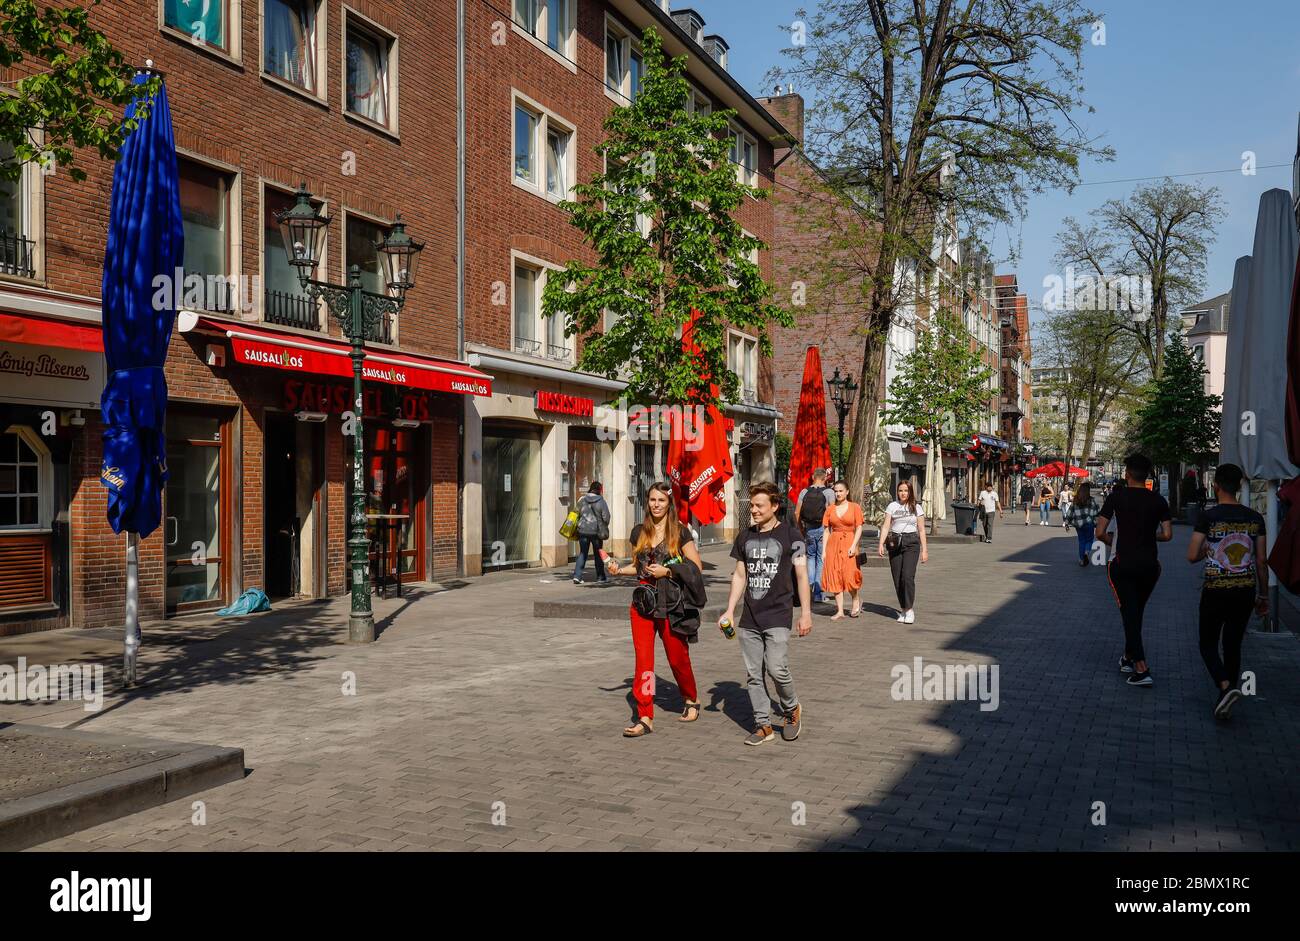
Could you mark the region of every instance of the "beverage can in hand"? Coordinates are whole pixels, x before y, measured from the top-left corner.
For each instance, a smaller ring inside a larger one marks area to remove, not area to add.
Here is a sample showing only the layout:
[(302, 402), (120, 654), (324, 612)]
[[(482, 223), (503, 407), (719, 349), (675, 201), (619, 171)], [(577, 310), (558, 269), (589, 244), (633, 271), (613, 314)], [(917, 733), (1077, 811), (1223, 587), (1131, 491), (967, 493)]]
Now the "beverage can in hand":
[(719, 627), (723, 634), (728, 639), (734, 639), (736, 636), (736, 631), (730, 619), (723, 617), (719, 622)]

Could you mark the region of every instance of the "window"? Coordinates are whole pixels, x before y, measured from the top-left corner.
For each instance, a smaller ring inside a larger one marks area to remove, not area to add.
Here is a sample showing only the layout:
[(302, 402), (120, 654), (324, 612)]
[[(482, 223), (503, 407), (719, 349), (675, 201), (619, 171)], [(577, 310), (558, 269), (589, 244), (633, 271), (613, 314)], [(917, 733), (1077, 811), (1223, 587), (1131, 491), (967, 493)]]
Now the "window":
[(264, 193), (263, 206), (262, 274), (264, 294), (264, 321), (315, 330), (322, 329), (318, 302), (303, 293), (299, 282), (297, 269), (289, 264), (276, 214), (292, 207), (297, 202), (291, 193), (267, 187)]
[(0, 435), (0, 530), (46, 528), (50, 525), (49, 510), (52, 482), (48, 453), (29, 431), (15, 427)]
[(573, 0), (514, 0), (513, 21), (517, 29), (570, 62), (574, 60)]
[(163, 28), (183, 34), (193, 43), (237, 57), (238, 47), (239, 0), (161, 0), (161, 24)]
[(730, 132), (730, 158), (737, 168), (737, 177), (738, 181), (750, 186), (756, 186), (758, 181), (757, 174), (757, 148), (753, 139), (743, 132), (733, 128)]
[[(0, 179), (0, 275), (30, 278), (37, 278), (36, 243), (33, 226), (38, 214), (32, 211), (33, 197), (32, 189), (42, 178), (38, 168), (30, 163), (24, 165), (19, 180)], [(9, 142), (0, 142), (0, 165), (11, 165), (15, 158), (14, 148)]]
[(517, 96), (515, 103), (513, 123), (514, 180), (516, 184), (554, 201), (569, 198), (576, 171), (576, 152), (573, 144), (574, 132), (570, 126), (538, 106)]
[(757, 342), (755, 338), (733, 332), (728, 336), (729, 367), (738, 377), (743, 402), (757, 401)]
[(183, 287), (184, 306), (192, 309), (230, 313), (235, 309), (231, 290), (230, 247), (231, 227), (229, 221), (233, 177), (228, 173), (181, 158), (178, 162), (181, 208), (184, 236), (184, 261), (185, 283)]
[(711, 100), (705, 95), (693, 87), (688, 91), (685, 103), (685, 110), (691, 113), (696, 113), (704, 115), (710, 114), (712, 110)]
[(535, 263), (516, 258), (514, 262), (513, 333), (512, 349), (517, 352), (568, 362), (571, 358), (571, 350), (566, 344), (564, 332), (565, 322), (563, 316), (543, 317), (541, 300), (550, 269), (539, 262)]
[(347, 112), (396, 133), (396, 42), (393, 37), (380, 34), (377, 27), (373, 29), (359, 25), (352, 14), (348, 14), (345, 26), (346, 73), (345, 92), (345, 108)]
[(313, 93), (318, 93), (323, 70), (320, 66), (321, 52), (317, 37), (318, 0), (264, 0), (263, 39), (263, 67), (266, 73)]
[(639, 44), (627, 33), (607, 19), (605, 44), (606, 52), (606, 65), (605, 74), (607, 91), (622, 103), (634, 102), (640, 90), (643, 73), (643, 59)]
[[(347, 214), (345, 226), (346, 235), (344, 265), (346, 278), (353, 265), (360, 267), (360, 276), (363, 288), (375, 294), (388, 295), (389, 291), (384, 275), (378, 247), (388, 235), (388, 226), (352, 214)], [(395, 342), (393, 324), (390, 317), (386, 316), (368, 330), (367, 339), (388, 343)]]
[(1200, 362), (1204, 362), (1205, 358), (1205, 348), (1204, 344), (1197, 344), (1192, 347), (1192, 353), (1193, 359)]

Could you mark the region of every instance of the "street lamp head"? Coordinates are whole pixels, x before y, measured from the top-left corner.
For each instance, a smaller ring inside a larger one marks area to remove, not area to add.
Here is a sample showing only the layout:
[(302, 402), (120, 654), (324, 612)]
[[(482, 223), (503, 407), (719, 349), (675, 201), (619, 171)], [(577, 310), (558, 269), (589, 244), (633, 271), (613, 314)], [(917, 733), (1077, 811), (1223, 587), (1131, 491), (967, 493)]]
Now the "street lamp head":
[(831, 378), (826, 381), (830, 391), (832, 401), (838, 408), (842, 401), (843, 391), (843, 384), (845, 380), (841, 378), (839, 368), (836, 367)]
[(312, 197), (304, 181), (295, 194), (296, 200), (294, 206), (275, 214), (289, 263), (297, 273), (300, 280), (305, 282), (317, 268), (324, 248), (326, 235), (331, 219), (312, 205)]
[(854, 382), (850, 377), (844, 377), (842, 389), (843, 403), (846, 410), (852, 407), (858, 387), (858, 384)]
[(376, 245), (380, 257), (387, 286), (399, 296), (404, 298), (407, 291), (414, 286), (417, 264), (424, 245), (413, 240), (405, 231), (405, 225), (398, 214), (392, 227), (386, 238)]

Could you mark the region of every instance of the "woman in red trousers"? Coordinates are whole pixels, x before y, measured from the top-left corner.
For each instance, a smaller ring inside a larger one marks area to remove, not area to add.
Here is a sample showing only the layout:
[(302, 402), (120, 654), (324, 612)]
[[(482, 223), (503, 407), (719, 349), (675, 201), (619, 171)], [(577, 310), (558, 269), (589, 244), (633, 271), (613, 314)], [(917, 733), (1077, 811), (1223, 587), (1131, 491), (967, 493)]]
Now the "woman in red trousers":
[[(667, 616), (645, 616), (634, 605), (629, 608), (635, 656), (634, 695), (637, 706), (637, 722), (623, 730), (624, 737), (641, 737), (653, 732), (653, 706), (655, 679), (654, 642), (656, 634), (660, 637), (674, 678), (685, 700), (685, 707), (679, 721), (692, 722), (699, 718), (700, 706), (686, 639), (671, 631)], [(633, 558), (629, 565), (623, 566), (611, 557), (606, 563), (610, 575), (637, 575), (642, 585), (654, 588), (660, 579), (673, 577), (665, 563), (682, 557), (703, 568), (691, 531), (679, 522), (669, 485), (658, 481), (649, 487), (643, 521), (635, 527), (630, 536)]]

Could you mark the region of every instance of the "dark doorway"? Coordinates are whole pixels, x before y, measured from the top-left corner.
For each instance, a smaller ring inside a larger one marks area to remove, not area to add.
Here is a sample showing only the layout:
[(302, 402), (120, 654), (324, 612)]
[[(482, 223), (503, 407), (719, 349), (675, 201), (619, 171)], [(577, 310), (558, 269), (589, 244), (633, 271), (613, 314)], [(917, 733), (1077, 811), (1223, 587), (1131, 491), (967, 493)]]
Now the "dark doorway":
[(264, 441), (264, 531), (265, 589), (270, 598), (287, 598), (298, 594), (301, 583), (299, 533), (302, 525), (297, 510), (298, 506), (296, 484), (296, 444), (297, 422), (287, 414), (267, 413)]

